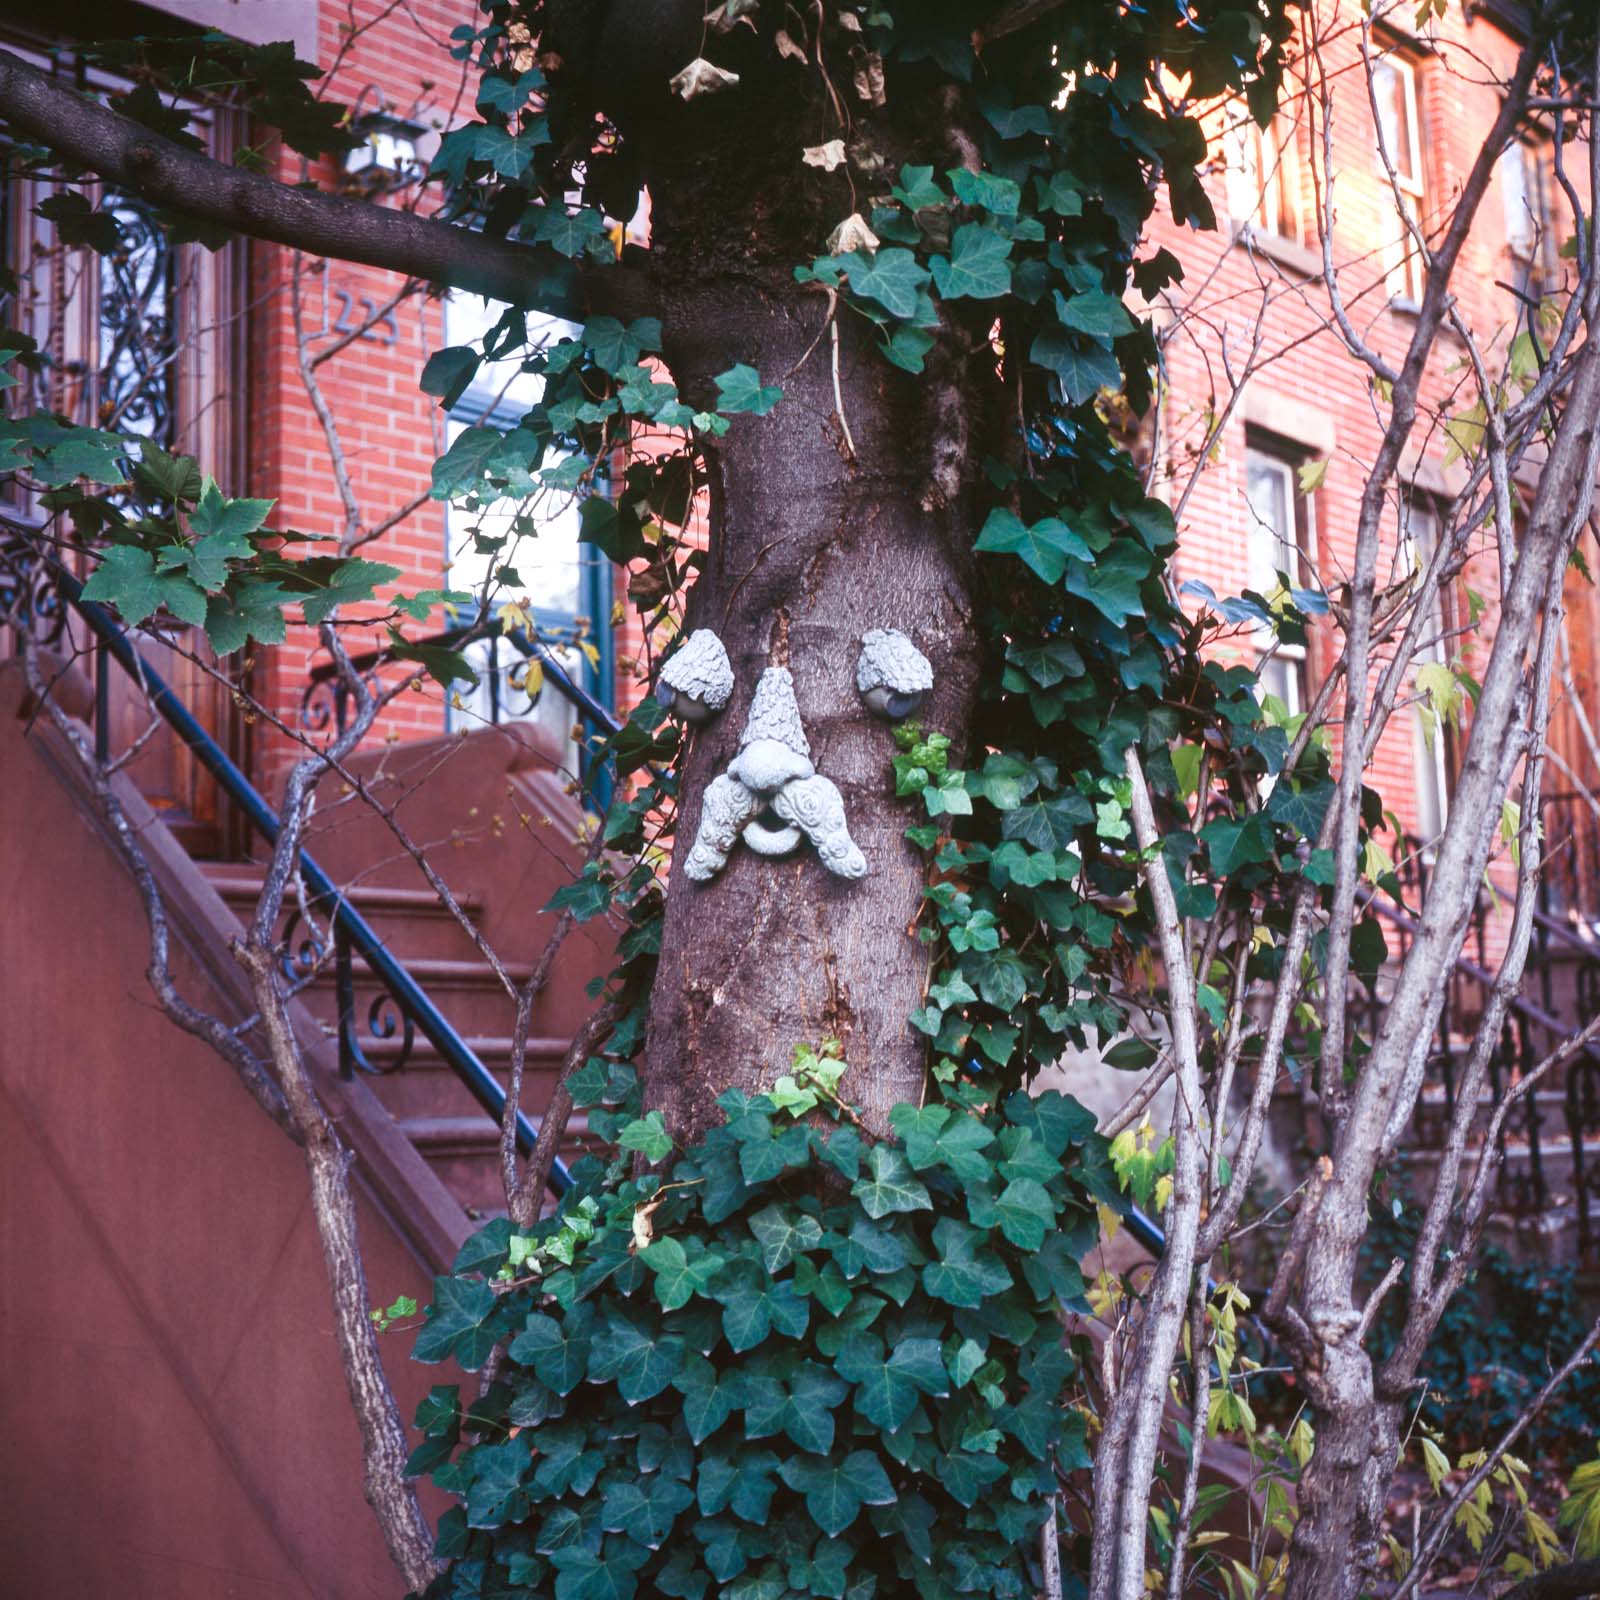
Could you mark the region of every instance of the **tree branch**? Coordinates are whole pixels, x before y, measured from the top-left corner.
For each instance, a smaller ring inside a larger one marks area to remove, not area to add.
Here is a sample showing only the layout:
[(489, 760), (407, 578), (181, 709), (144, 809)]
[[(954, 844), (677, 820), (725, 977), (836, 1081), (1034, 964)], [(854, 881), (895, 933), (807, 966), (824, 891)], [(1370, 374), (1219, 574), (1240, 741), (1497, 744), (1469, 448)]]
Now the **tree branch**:
[(376, 267), (564, 315), (583, 315), (579, 281), (573, 264), (551, 250), (488, 235), (435, 218), (421, 217), (375, 203), (288, 185), (242, 167), (232, 167), (166, 139), (117, 112), (59, 84), (8, 51), (0, 51), (0, 122), (48, 146), (54, 153), (160, 206), (306, 252)]

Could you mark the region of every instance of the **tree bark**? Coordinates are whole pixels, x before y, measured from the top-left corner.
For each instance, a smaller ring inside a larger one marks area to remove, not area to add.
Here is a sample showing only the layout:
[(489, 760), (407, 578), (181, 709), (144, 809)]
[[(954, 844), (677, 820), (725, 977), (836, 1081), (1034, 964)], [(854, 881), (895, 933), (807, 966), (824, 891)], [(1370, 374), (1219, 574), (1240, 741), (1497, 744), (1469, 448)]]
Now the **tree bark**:
[[(712, 376), (745, 359), (786, 393), (768, 417), (738, 419), (711, 462), (712, 541), (693, 603), (693, 623), (718, 632), (737, 675), (733, 699), (719, 720), (693, 734), (683, 765), (678, 835), (645, 1062), (646, 1097), (681, 1135), (704, 1128), (721, 1089), (764, 1089), (789, 1067), (795, 1044), (838, 1037), (850, 1066), (842, 1090), (875, 1129), (885, 1127), (891, 1105), (919, 1098), (926, 1050), (906, 1018), (923, 1003), (929, 955), (914, 933), (926, 868), (903, 831), (924, 818), (893, 794), (891, 726), (867, 714), (854, 685), (861, 636), (871, 628), (897, 627), (909, 634), (934, 666), (935, 688), (920, 714), (925, 726), (951, 734), (957, 752), (967, 744), (976, 662), (968, 577), (970, 532), (958, 506), (924, 510), (932, 480), (928, 385), (888, 368), (857, 327), (840, 325), (840, 397), (857, 453), (852, 461), (835, 408), (828, 298), (823, 295), (723, 282), (684, 285), (665, 292), (667, 357), (680, 388), (695, 401), (710, 395)], [(789, 667), (814, 764), (842, 793), (851, 834), (868, 861), (869, 877), (854, 882), (831, 875), (808, 847), (776, 860), (737, 845), (725, 869), (708, 884), (689, 882), (683, 870), (707, 785), (735, 755), (756, 682), (769, 664)]]
[[(739, 92), (686, 106), (648, 95), (666, 76), (662, 54), (631, 66), (616, 27), (606, 34), (608, 71), (640, 74), (638, 143), (650, 152), (651, 279), (662, 312), (666, 361), (683, 396), (697, 406), (715, 405), (715, 376), (744, 361), (785, 394), (766, 417), (741, 416), (709, 454), (710, 546), (691, 603), (690, 625), (714, 629), (727, 648), (737, 681), (722, 717), (692, 734), (682, 767), (678, 834), (645, 1059), (645, 1096), (679, 1136), (692, 1136), (714, 1119), (713, 1098), (728, 1086), (759, 1091), (790, 1067), (795, 1044), (839, 1038), (849, 1065), (841, 1090), (880, 1129), (892, 1104), (920, 1098), (927, 1049), (907, 1019), (923, 1003), (929, 954), (914, 932), (927, 868), (903, 831), (926, 816), (893, 794), (891, 726), (866, 712), (854, 684), (862, 634), (881, 626), (904, 630), (934, 665), (934, 689), (918, 715), (925, 728), (950, 734), (954, 762), (967, 748), (977, 667), (971, 584), (973, 434), (982, 424), (995, 368), (983, 306), (968, 327), (945, 326), (921, 376), (898, 371), (880, 356), (875, 328), (824, 290), (794, 283), (794, 266), (824, 252), (827, 234), (856, 204), (847, 175), (803, 166), (800, 151), (837, 133), (836, 115), (817, 75), (762, 49), (731, 59), (745, 75)], [(870, 875), (855, 882), (830, 875), (807, 844), (787, 858), (761, 857), (739, 842), (719, 876), (701, 885), (684, 876), (706, 787), (736, 752), (758, 678), (769, 664), (789, 667), (816, 771), (836, 783)], [(877, 109), (852, 100), (853, 136), (883, 153), (886, 172), (908, 159), (952, 164), (949, 110), (908, 94), (903, 104)], [(685, 48), (701, 33), (695, 6)], [(638, 8), (612, 6), (612, 23)]]

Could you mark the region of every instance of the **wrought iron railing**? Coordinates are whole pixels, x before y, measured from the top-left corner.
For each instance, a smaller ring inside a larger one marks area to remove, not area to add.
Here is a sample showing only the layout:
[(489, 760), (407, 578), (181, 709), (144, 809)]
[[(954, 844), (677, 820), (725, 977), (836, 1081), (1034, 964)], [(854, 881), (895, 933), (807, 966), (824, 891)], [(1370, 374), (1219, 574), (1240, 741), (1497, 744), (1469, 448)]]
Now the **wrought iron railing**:
[[(1542, 879), (1521, 991), (1512, 999), (1488, 1062), (1489, 1089), (1496, 1102), (1594, 1014), (1600, 1005), (1600, 942), (1589, 936), (1587, 923), (1552, 914), (1553, 887)], [(1600, 1044), (1592, 1044), (1523, 1099), (1519, 1111), (1500, 1128), (1500, 1201), (1513, 1216), (1532, 1216), (1547, 1212), (1553, 1198), (1545, 1109), (1559, 1099), (1568, 1142), (1571, 1201), (1580, 1257), (1588, 1259), (1596, 1252), (1591, 1202), (1600, 1199), (1600, 1164), (1590, 1162), (1586, 1141), (1600, 1134)], [(1464, 1055), (1485, 1012), (1495, 979), (1490, 954), (1491, 895), (1485, 891), (1474, 906), (1468, 940), (1472, 955), (1460, 955), (1447, 982), (1445, 1000), (1428, 1059), (1428, 1081), (1435, 1091), (1420, 1096), (1413, 1123), (1418, 1141), (1424, 1148), (1437, 1146), (1450, 1122), (1456, 1101), (1458, 1055)], [(1427, 892), (1430, 857), (1420, 841), (1408, 838), (1397, 873), (1403, 893), (1403, 906), (1377, 893), (1367, 902), (1397, 935), (1391, 958), (1402, 959), (1420, 926), (1406, 906), (1420, 906)]]
[[(419, 1032), (487, 1113), (498, 1123), (504, 1115), (507, 1092), (357, 909), (304, 848), (299, 853), (299, 870), (310, 908), (326, 921), (332, 937), (341, 1073), (393, 1071), (404, 1062)], [(24, 627), (37, 620), (52, 641), (62, 639), (69, 608), (91, 630), (95, 662), (95, 741), (100, 760), (109, 760), (109, 685), (113, 661), (134, 679), (144, 696), (267, 844), (275, 844), (282, 824), (278, 814), (148, 662), (138, 655), (129, 636), (106, 609), (82, 598), (81, 585), (67, 572), (14, 549), (0, 551), (0, 614)], [(381, 989), (369, 1010), (369, 1027), (375, 1038), (389, 1038), (401, 1030), (403, 1040), (396, 1060), (376, 1068), (361, 1047), (356, 1018), (354, 958), (360, 956)], [(313, 932), (298, 950), (287, 948), (284, 960), (291, 976), (304, 977), (327, 955), (320, 934)], [(537, 1136), (537, 1125), (522, 1111), (517, 1112), (516, 1143), (523, 1156), (531, 1155)], [(571, 1174), (559, 1158), (552, 1167), (550, 1187), (559, 1196), (571, 1188)]]
[[(575, 680), (556, 652), (567, 641), (531, 636), (521, 624), (503, 630), (499, 618), (491, 618), (487, 629), (478, 623), (447, 629), (411, 644), (455, 650), (474, 643), (484, 645), (483, 680), (487, 690), (489, 724), (496, 725), (525, 718), (548, 691), (566, 702), (589, 734), (614, 735), (621, 725), (611, 711)], [(299, 710), (302, 729), (311, 734), (345, 729), (352, 704), (351, 690), (337, 663), (330, 658), (316, 662), (309, 674)], [(610, 775), (605, 762), (595, 762), (589, 738), (578, 741), (580, 789), (589, 796), (602, 812), (610, 802)], [(351, 657), (351, 666), (369, 686), (375, 686), (377, 669), (391, 656), (380, 648)], [(538, 687), (530, 687), (530, 667), (538, 666)]]

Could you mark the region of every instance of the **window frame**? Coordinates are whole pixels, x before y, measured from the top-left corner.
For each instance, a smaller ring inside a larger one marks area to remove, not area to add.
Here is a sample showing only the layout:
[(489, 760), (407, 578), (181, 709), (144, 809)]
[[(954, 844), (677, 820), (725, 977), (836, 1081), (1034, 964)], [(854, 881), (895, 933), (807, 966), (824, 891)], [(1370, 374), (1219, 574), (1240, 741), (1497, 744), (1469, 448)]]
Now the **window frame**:
[[(1245, 476), (1244, 499), (1249, 522), (1245, 531), (1250, 588), (1262, 593), (1259, 556), (1269, 524), (1261, 517), (1251, 496), (1251, 472), (1265, 465), (1281, 484), (1293, 542), (1278, 528), (1270, 527), (1273, 587), (1282, 568), (1276, 563), (1280, 552), (1292, 554), (1297, 570), (1287, 572), (1294, 587), (1310, 587), (1316, 584), (1316, 527), (1312, 496), (1298, 493), (1297, 469), (1309, 455), (1306, 451), (1253, 430), (1246, 435), (1244, 459)], [(1308, 646), (1285, 641), (1262, 625), (1254, 631), (1258, 670), (1264, 661), (1282, 662), (1286, 669), (1284, 702), (1291, 715), (1299, 715), (1308, 709), (1312, 695), (1310, 654)]]
[[(1454, 731), (1441, 721), (1429, 751), (1422, 704), (1413, 705), (1413, 765), (1418, 799), (1417, 818), (1424, 850), (1432, 849), (1450, 814)], [(1398, 547), (1399, 565), (1419, 577), (1443, 533), (1444, 521), (1437, 498), (1414, 487), (1404, 490), (1399, 513)], [(1432, 613), (1425, 624), (1424, 641), (1407, 666), (1413, 689), (1416, 671), (1427, 664), (1448, 664), (1447, 635), (1453, 624), (1451, 593), (1443, 582), (1434, 593)], [(1425, 539), (1417, 536), (1422, 525), (1429, 529)]]
[[(1421, 233), (1427, 185), (1424, 142), (1421, 125), (1421, 95), (1419, 87), (1419, 63), (1397, 45), (1384, 50), (1373, 64), (1375, 160), (1377, 171), (1386, 189), (1391, 184), (1391, 173), (1384, 161), (1385, 152), (1393, 169), (1393, 184), (1397, 187), (1409, 221)], [(1402, 220), (1399, 240), (1385, 252), (1391, 257), (1386, 272), (1391, 298), (1409, 306), (1420, 304), (1425, 288), (1426, 271), (1421, 251), (1409, 227)], [(1401, 85), (1401, 109), (1405, 124), (1407, 170), (1403, 170), (1396, 151), (1387, 149), (1389, 142), (1376, 107), (1380, 103), (1375, 79), (1379, 70), (1393, 71)]]

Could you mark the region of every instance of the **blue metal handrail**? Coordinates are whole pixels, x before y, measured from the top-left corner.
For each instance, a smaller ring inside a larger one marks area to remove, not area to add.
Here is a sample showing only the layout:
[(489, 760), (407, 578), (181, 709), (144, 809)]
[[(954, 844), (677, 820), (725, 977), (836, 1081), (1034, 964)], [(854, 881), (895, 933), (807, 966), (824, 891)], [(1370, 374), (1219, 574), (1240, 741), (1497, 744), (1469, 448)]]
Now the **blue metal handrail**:
[[(504, 1115), (506, 1091), (359, 912), (303, 847), (298, 853), (301, 873), (316, 903), (351, 944), (484, 1110), (498, 1123)], [(108, 652), (143, 688), (148, 699), (262, 837), (275, 845), (281, 829), (281, 818), (154, 669), (136, 655), (124, 630), (102, 606), (82, 598), (81, 586), (69, 573), (57, 572), (57, 588), (98, 637), (101, 652), (97, 670), (97, 709), (107, 706), (105, 657)], [(521, 1110), (517, 1111), (516, 1142), (520, 1154), (531, 1155), (539, 1130)], [(552, 1167), (549, 1184), (558, 1197), (572, 1188), (571, 1173), (558, 1157)]]

